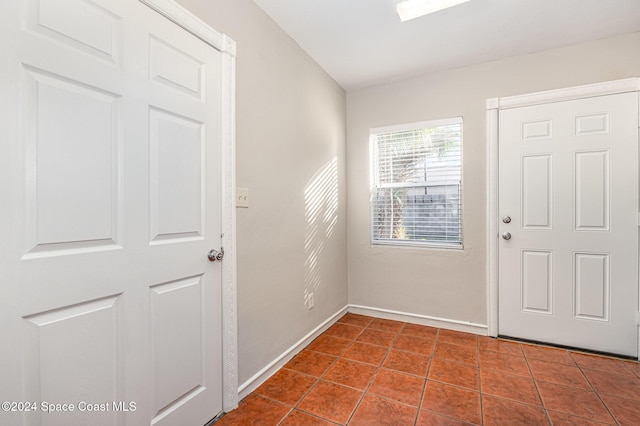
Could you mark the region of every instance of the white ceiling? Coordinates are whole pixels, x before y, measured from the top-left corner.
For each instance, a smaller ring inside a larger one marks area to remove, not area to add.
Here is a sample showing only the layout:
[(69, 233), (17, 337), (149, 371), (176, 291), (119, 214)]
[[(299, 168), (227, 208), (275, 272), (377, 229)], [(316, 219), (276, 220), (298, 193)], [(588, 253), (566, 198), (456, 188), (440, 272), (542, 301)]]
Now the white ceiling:
[(640, 0), (474, 0), (437, 13), (401, 23), (395, 11), (396, 0), (253, 0), (265, 11), (321, 66), (340, 84), (347, 90), (398, 80), (426, 73), (564, 46), (584, 41), (604, 38), (618, 34), (640, 31)]

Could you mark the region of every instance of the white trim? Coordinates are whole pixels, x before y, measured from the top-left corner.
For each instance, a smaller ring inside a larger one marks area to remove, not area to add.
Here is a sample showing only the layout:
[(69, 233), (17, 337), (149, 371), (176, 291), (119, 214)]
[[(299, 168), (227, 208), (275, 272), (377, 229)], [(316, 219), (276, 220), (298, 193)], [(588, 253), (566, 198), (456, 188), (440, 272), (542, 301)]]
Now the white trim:
[(464, 247), (462, 243), (458, 244), (448, 243), (426, 242), (422, 242), (419, 240), (395, 240), (391, 239), (383, 240), (374, 240), (372, 237), (370, 245), (373, 247), (378, 246), (384, 246), (396, 248), (416, 248), (423, 249), (464, 250)]
[(375, 135), (381, 133), (389, 133), (406, 131), (450, 125), (455, 124), (463, 124), (463, 116), (458, 116), (456, 117), (430, 120), (426, 121), (393, 125), (370, 129), (370, 135)]
[[(534, 105), (630, 92), (640, 92), (640, 77), (624, 79), (560, 89), (508, 97), (487, 99), (486, 103), (487, 115), (487, 220), (486, 230), (487, 246), (486, 266), (487, 274), (487, 314), (489, 335), (494, 336), (498, 335), (499, 313), (498, 302), (498, 263), (499, 259), (497, 226), (499, 218), (498, 203), (498, 177), (499, 166), (498, 162), (499, 144), (498, 136), (499, 128), (499, 110)], [(638, 329), (638, 352), (640, 360), (640, 323)]]
[[(487, 294), (487, 314), (488, 336), (497, 337), (498, 333), (498, 239), (497, 241), (498, 230), (497, 218), (498, 196), (498, 109), (488, 109), (487, 114), (487, 156), (486, 160), (487, 164), (487, 201), (486, 248), (487, 263), (486, 270)], [(498, 103), (496, 98), (496, 102), (490, 103), (497, 108)], [(489, 259), (495, 259), (495, 261), (489, 261)], [(491, 104), (487, 102), (488, 107)]]
[(233, 44), (233, 54), (227, 50), (222, 52), (222, 147), (223, 168), (222, 193), (223, 200), (222, 223), (222, 243), (225, 250), (225, 257), (222, 263), (222, 317), (223, 409), (226, 413), (238, 407), (238, 385), (237, 336), (237, 283), (236, 272), (237, 268), (236, 245), (236, 218), (235, 199), (236, 177), (235, 166), (236, 162), (235, 155), (235, 42), (224, 35), (225, 45)]
[(498, 109), (499, 107), (499, 98), (491, 98), (486, 100), (486, 109)]
[(618, 80), (578, 86), (539, 92), (509, 97), (497, 98), (498, 105), (494, 108), (503, 109), (535, 105), (540, 104), (572, 100), (600, 96), (610, 95), (628, 92), (635, 92), (640, 91), (640, 78), (629, 78)]
[(640, 362), (640, 311), (639, 311), (637, 312), (636, 313), (636, 321), (638, 328), (638, 359)]
[(487, 325), (444, 318), (435, 317), (418, 314), (404, 312), (366, 306), (349, 304), (348, 307), (348, 312), (352, 313), (365, 315), (378, 318), (388, 319), (415, 324), (424, 325), (440, 328), (459, 331), (485, 336), (487, 335)]
[(235, 57), (236, 55), (235, 46), (234, 42), (228, 44), (229, 39), (216, 31), (185, 8), (173, 0), (138, 0), (167, 18), (213, 47), (222, 52), (226, 52)]
[(221, 293), (222, 297), (222, 388), (222, 407), (225, 412), (230, 411), (238, 406), (237, 322), (237, 306), (236, 245), (235, 178), (235, 69), (236, 43), (226, 35), (219, 33), (173, 0), (138, 0), (221, 52), (222, 56), (221, 72), (222, 78), (222, 91), (221, 106), (222, 116), (221, 129), (223, 172), (222, 187), (222, 228), (223, 232), (222, 241), (225, 253), (222, 269)]
[(343, 315), (347, 312), (348, 305), (341, 309), (298, 341), (265, 367), (238, 387), (240, 400), (248, 395), (287, 363), (291, 359), (331, 326)]

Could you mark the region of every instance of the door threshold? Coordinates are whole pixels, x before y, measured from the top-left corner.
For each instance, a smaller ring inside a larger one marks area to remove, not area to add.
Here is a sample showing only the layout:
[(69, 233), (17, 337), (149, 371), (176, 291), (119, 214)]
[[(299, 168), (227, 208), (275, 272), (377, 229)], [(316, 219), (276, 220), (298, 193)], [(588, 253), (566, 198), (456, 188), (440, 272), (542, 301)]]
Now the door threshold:
[(611, 357), (620, 359), (638, 361), (637, 357), (612, 353), (601, 351), (593, 350), (570, 346), (546, 342), (514, 337), (503, 335), (498, 335), (498, 338), (515, 342), (527, 343), (531, 344), (542, 345), (556, 348), (569, 350), (582, 353), (589, 354)]

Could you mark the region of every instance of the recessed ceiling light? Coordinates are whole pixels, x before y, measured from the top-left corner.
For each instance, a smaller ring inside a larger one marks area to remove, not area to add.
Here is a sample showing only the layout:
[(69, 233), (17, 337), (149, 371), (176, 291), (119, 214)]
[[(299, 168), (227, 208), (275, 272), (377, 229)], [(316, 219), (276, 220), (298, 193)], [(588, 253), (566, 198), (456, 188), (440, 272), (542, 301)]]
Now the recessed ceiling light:
[(448, 8), (470, 1), (471, 0), (403, 0), (398, 2), (396, 8), (401, 21), (403, 22)]

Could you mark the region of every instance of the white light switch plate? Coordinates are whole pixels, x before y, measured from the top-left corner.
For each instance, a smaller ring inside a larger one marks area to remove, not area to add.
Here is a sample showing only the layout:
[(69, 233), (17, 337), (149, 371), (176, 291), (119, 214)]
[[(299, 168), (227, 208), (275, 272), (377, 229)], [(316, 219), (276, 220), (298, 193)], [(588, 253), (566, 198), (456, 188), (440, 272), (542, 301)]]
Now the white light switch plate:
[(247, 188), (236, 188), (236, 207), (241, 208), (248, 208), (249, 206), (249, 189)]

